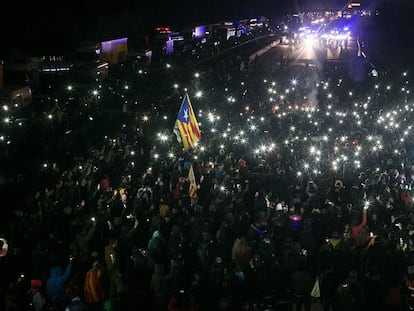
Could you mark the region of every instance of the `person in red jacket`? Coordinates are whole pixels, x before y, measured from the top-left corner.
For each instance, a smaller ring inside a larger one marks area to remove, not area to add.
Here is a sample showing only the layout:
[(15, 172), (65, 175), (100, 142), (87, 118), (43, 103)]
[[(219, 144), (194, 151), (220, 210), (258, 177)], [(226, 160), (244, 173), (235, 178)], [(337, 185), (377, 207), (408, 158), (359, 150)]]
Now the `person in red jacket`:
[(194, 296), (190, 293), (183, 290), (180, 290), (178, 294), (173, 296), (170, 301), (168, 305), (168, 311), (197, 311), (199, 310), (197, 301), (196, 300)]
[(366, 212), (368, 207), (369, 206), (365, 205), (363, 211), (362, 220), (359, 224), (359, 219), (355, 217), (351, 220), (351, 229), (352, 237), (355, 243), (355, 244), (359, 244), (359, 237), (361, 230), (367, 223), (367, 217)]
[(409, 207), (412, 206), (413, 202), (413, 198), (409, 190), (407, 189), (403, 189), (400, 196), (402, 201), (404, 202), (405, 207)]

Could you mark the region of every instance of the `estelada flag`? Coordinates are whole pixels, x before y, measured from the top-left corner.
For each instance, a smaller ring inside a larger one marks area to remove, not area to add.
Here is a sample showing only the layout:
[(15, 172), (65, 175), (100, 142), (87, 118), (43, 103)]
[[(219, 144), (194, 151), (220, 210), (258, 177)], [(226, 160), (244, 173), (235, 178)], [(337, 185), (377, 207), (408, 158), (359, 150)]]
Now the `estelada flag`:
[(197, 186), (195, 178), (194, 170), (192, 165), (191, 164), (189, 170), (188, 174), (189, 186), (188, 194), (190, 198), (197, 198)]
[(198, 123), (190, 101), (188, 94), (186, 94), (181, 105), (174, 128), (174, 133), (176, 134), (178, 142), (182, 142), (185, 150), (186, 151), (194, 146), (201, 139), (201, 135)]
[(89, 270), (86, 274), (84, 282), (84, 296), (85, 302), (90, 303), (98, 303), (104, 300), (105, 295), (102, 284), (102, 270), (98, 267), (98, 263), (96, 262), (93, 264), (94, 268)]

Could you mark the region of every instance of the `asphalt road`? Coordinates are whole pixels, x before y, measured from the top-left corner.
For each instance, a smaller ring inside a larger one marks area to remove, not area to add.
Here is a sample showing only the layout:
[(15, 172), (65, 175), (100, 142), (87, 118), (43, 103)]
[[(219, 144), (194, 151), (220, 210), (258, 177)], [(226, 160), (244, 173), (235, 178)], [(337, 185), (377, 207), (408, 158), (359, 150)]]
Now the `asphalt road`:
[(268, 72), (273, 72), (283, 65), (292, 66), (303, 66), (320, 67), (326, 62), (341, 62), (345, 63), (351, 61), (351, 59), (357, 55), (358, 51), (358, 47), (355, 38), (351, 37), (346, 47), (334, 46), (328, 48), (318, 43), (312, 45), (300, 44), (295, 45), (279, 44), (274, 45), (263, 53), (259, 55), (261, 64), (264, 64), (263, 68)]

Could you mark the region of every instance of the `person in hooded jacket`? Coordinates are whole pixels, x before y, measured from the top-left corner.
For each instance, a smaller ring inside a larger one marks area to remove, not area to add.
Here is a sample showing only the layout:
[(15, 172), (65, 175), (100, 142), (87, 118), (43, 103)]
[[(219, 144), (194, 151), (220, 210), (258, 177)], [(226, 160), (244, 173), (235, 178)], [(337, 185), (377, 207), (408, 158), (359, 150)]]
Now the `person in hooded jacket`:
[(166, 240), (164, 237), (166, 234), (163, 229), (165, 229), (161, 226), (159, 230), (154, 231), (152, 237), (148, 243), (147, 252), (148, 250), (148, 259), (151, 266), (155, 264), (164, 264), (164, 265), (168, 263), (168, 245)]
[(65, 301), (64, 302), (65, 296), (65, 283), (69, 278), (71, 274), (72, 268), (72, 263), (70, 262), (67, 266), (64, 273), (60, 266), (56, 265), (50, 268), (50, 276), (46, 284), (46, 293), (49, 300), (54, 308), (58, 310), (64, 305)]

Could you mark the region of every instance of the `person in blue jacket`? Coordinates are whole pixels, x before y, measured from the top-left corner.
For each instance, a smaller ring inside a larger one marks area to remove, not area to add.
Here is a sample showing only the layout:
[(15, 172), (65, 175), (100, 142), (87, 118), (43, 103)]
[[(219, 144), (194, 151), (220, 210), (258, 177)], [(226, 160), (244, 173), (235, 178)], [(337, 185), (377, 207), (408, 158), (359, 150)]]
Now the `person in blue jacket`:
[(71, 275), (72, 265), (71, 261), (67, 266), (64, 274), (61, 267), (57, 265), (50, 268), (50, 276), (46, 284), (46, 292), (50, 302), (53, 306), (58, 308), (64, 305), (65, 301), (65, 283)]

